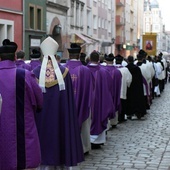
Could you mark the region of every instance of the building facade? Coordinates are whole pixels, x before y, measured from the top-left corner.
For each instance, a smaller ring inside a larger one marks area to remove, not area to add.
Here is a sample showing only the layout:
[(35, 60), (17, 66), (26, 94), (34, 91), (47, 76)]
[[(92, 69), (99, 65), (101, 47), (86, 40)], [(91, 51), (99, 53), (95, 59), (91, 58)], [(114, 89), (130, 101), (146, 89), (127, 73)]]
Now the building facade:
[(16, 42), (18, 46), (18, 50), (22, 49), (23, 47), (23, 1), (21, 0), (10, 0), (10, 2), (5, 0), (1, 0), (0, 3), (0, 44), (2, 44), (2, 41), (7, 38), (11, 41), (15, 41)]
[(115, 5), (116, 6), (115, 15), (116, 22), (115, 23), (116, 35), (116, 39), (115, 43), (116, 47), (115, 52), (116, 54), (121, 53), (123, 55), (124, 55), (123, 52), (124, 54), (123, 49), (123, 45), (125, 42), (125, 0), (116, 0)]
[(47, 0), (47, 9), (46, 16), (47, 20), (46, 25), (47, 35), (50, 36), (55, 39), (58, 43), (59, 44), (58, 55), (63, 58), (67, 58), (67, 48), (69, 40), (68, 31), (69, 33), (68, 16), (68, 1), (66, 0), (61, 1), (59, 0)]
[(116, 0), (116, 25), (116, 49), (115, 53), (119, 53), (123, 56), (126, 57), (130, 55), (136, 57), (138, 50), (139, 52), (140, 46), (140, 38), (142, 34), (143, 30), (143, 0)]
[(23, 50), (25, 51), (26, 55), (26, 60), (27, 58), (28, 60), (32, 50), (33, 48), (39, 49), (40, 47), (41, 42), (45, 39), (47, 35), (46, 32), (46, 0), (23, 0), (24, 6), (24, 20), (23, 18), (24, 25), (23, 29), (24, 35), (24, 45)]
[(144, 34), (149, 33), (156, 33), (157, 35), (157, 44), (156, 48), (157, 54), (161, 51), (165, 51), (167, 47), (166, 46), (167, 43), (165, 29), (165, 25), (163, 25), (163, 19), (161, 14), (161, 10), (160, 10), (158, 1), (157, 0), (153, 0), (151, 1), (145, 0), (145, 4), (144, 19), (144, 25), (143, 30)]
[(102, 54), (114, 53), (115, 55), (119, 53), (126, 57), (130, 55), (136, 56), (137, 52), (142, 46), (142, 35), (149, 32), (157, 33), (157, 51), (165, 51), (169, 50), (169, 35), (165, 30), (162, 19), (161, 12), (159, 8), (159, 4), (157, 0), (62, 0), (13, 0), (9, 1), (1, 0), (0, 3), (0, 42), (1, 44), (3, 39), (8, 38), (12, 41), (16, 41), (18, 45), (18, 49), (23, 49), (26, 53), (26, 59), (28, 59), (32, 49), (35, 48), (39, 48), (42, 41), (48, 36), (53, 37), (59, 44), (58, 54), (63, 58), (68, 58), (68, 53), (67, 48), (70, 48), (70, 43), (75, 42), (81, 45), (82, 51), (89, 55), (94, 50), (98, 51)]

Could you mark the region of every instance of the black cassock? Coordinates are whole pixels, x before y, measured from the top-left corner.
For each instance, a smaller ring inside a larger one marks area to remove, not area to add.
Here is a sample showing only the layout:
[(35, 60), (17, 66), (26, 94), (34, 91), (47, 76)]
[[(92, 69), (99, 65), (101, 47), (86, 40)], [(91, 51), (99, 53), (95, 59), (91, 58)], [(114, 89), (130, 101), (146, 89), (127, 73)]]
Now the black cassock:
[(144, 95), (143, 86), (143, 77), (141, 71), (139, 67), (132, 63), (130, 63), (125, 67), (127, 67), (132, 75), (132, 81), (130, 86), (127, 90), (127, 110), (126, 114), (129, 116), (136, 115), (139, 119), (145, 115), (146, 113), (146, 108)]

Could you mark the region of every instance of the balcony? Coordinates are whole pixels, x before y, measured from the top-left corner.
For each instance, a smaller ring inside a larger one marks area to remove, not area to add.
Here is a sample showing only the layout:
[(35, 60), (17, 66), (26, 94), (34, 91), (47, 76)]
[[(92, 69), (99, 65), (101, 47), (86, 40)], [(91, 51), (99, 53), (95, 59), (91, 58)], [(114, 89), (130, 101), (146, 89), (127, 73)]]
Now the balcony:
[(124, 1), (126, 0), (116, 0), (116, 6), (125, 6), (125, 2)]
[(117, 26), (121, 26), (125, 25), (125, 22), (124, 17), (120, 16), (121, 15), (116, 15), (116, 24)]
[(122, 36), (116, 36), (116, 44), (123, 44), (124, 42), (124, 37)]

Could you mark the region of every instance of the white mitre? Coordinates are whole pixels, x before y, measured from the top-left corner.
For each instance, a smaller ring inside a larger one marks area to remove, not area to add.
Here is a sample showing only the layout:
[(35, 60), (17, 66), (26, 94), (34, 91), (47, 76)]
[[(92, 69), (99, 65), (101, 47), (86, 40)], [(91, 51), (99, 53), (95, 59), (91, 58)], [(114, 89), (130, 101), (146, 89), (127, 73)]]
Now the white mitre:
[(42, 63), (40, 72), (39, 85), (42, 89), (43, 92), (45, 92), (45, 80), (46, 70), (48, 59), (49, 56), (51, 58), (54, 69), (58, 82), (59, 86), (59, 90), (62, 91), (60, 90), (65, 90), (65, 85), (61, 71), (58, 65), (58, 63), (54, 55), (56, 54), (59, 46), (57, 42), (52, 38), (51, 37), (47, 37), (41, 44), (40, 47), (43, 54), (44, 55)]

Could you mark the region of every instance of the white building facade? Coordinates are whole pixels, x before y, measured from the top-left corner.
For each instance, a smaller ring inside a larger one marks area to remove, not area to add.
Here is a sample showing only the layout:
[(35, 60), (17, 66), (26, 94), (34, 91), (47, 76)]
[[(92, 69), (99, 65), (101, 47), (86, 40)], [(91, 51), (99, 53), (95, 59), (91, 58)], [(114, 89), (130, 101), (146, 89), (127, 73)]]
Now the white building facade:
[(68, 58), (68, 53), (66, 49), (70, 47), (70, 43), (74, 42), (80, 44), (82, 47), (82, 52), (84, 52), (88, 55), (94, 50), (98, 51), (102, 54), (107, 54), (112, 53), (116, 54), (120, 53), (124, 56), (135, 55), (139, 49), (140, 38), (142, 34), (143, 22), (143, 8), (144, 0), (62, 0), (47, 0), (47, 34), (53, 37), (59, 44), (59, 52), (62, 58)]
[(151, 2), (147, 0), (145, 0), (145, 8), (146, 6), (144, 13), (144, 20), (143, 34), (148, 33), (156, 33), (157, 35), (157, 54), (161, 51), (166, 51), (168, 47), (167, 38), (167, 34), (165, 32), (165, 25), (163, 25), (163, 19), (161, 14), (161, 10), (160, 10), (158, 1), (156, 0), (152, 0)]

